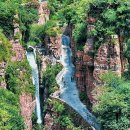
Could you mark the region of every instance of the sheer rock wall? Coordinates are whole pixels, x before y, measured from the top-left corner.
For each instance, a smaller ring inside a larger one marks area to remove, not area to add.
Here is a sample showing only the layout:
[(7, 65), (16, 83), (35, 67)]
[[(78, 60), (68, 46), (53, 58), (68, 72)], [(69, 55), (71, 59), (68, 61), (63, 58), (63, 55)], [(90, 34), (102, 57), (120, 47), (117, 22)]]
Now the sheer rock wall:
[(6, 84), (7, 86), (5, 79), (5, 72), (6, 66), (6, 62), (0, 62), (0, 88), (2, 88), (6, 89)]

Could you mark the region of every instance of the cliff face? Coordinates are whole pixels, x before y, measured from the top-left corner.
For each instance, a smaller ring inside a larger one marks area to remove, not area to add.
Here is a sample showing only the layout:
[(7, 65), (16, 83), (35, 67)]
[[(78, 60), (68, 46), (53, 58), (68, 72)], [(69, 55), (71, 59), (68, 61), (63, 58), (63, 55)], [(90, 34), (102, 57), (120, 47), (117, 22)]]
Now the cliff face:
[(2, 88), (6, 89), (6, 83), (5, 78), (5, 74), (6, 62), (1, 62), (0, 65), (0, 88)]
[[(95, 101), (94, 96), (92, 92), (94, 89), (94, 88), (99, 86), (103, 84), (102, 83), (100, 77), (103, 73), (107, 72), (110, 70), (119, 75), (120, 77), (121, 75), (122, 69), (121, 65), (121, 61), (119, 41), (118, 37), (116, 35), (114, 36), (113, 36), (105, 43), (100, 46), (94, 58), (91, 55), (91, 54), (93, 50), (93, 41), (92, 39), (88, 39), (85, 49), (81, 52), (77, 52), (77, 59), (78, 59), (76, 63), (76, 73), (77, 85), (80, 91), (82, 92), (86, 92), (91, 102), (91, 103), (95, 103)], [(115, 41), (113, 42), (115, 43), (111, 43), (111, 40)]]
[(94, 64), (94, 60), (91, 54), (93, 53), (93, 38), (89, 38), (86, 43), (84, 50), (85, 51), (78, 51), (76, 54), (76, 64), (75, 62), (76, 70), (75, 75), (77, 83), (77, 86), (80, 91), (81, 92), (85, 92), (88, 96), (90, 100), (91, 98), (90, 92), (93, 90), (93, 83), (94, 79), (93, 76)]
[[(33, 97), (33, 95), (29, 93), (22, 93), (19, 97), (19, 102), (20, 106), (21, 114), (24, 120), (25, 125), (27, 130), (31, 130), (32, 128), (32, 114), (34, 110), (35, 106), (35, 100), (31, 97)], [(14, 38), (10, 41), (12, 45), (12, 49), (13, 55), (11, 59), (12, 62), (19, 62), (25, 59), (26, 55), (25, 57), (25, 53), (26, 51), (25, 50), (20, 43), (20, 39), (21, 33), (19, 27), (19, 23), (17, 22), (18, 16), (19, 15), (15, 15), (14, 26)], [(20, 73), (20, 78), (22, 78), (22, 74), (23, 76), (25, 72), (23, 71), (25, 70), (20, 71), (19, 69)], [(19, 37), (16, 36), (19, 35)]]
[(34, 111), (35, 107), (35, 101), (33, 99), (31, 94), (23, 93), (25, 94), (20, 95), (20, 102), (21, 114), (24, 118), (25, 123), (27, 128), (25, 129), (27, 130), (31, 130), (32, 128), (32, 112)]
[(119, 45), (118, 38), (117, 36), (114, 36), (115, 43), (114, 44), (110, 44), (108, 43), (104, 44), (101, 46), (100, 47), (98, 50), (98, 52), (94, 60), (94, 70), (93, 74), (95, 81), (95, 86), (101, 85), (100, 84), (100, 80), (99, 76), (103, 73), (104, 73), (109, 70), (110, 70), (116, 73), (120, 76), (121, 76), (121, 64), (120, 53), (120, 49)]
[(41, 25), (47, 23), (45, 22), (49, 20), (50, 10), (48, 8), (47, 2), (45, 1), (43, 2), (41, 2), (38, 8), (39, 17), (38, 24)]
[(61, 36), (59, 35), (55, 37), (51, 37), (47, 36), (45, 38), (45, 47), (47, 55), (51, 55), (55, 57), (55, 58), (59, 60), (60, 59), (61, 51)]

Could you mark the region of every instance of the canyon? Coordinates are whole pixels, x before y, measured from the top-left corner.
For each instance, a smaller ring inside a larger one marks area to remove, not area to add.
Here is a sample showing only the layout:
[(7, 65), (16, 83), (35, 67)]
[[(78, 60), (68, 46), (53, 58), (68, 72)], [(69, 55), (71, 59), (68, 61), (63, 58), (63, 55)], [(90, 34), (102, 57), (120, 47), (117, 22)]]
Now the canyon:
[[(18, 72), (18, 77), (20, 81), (26, 83), (21, 89), (25, 90), (20, 93), (15, 93), (18, 97), (18, 102), (20, 109), (20, 113), (23, 118), (26, 130), (39, 129), (51, 130), (63, 130), (61, 129), (69, 130), (73, 128), (69, 128), (63, 124), (63, 127), (58, 121), (59, 117), (62, 117), (62, 112), (55, 111), (57, 103), (62, 104), (66, 112), (68, 109), (69, 118), (77, 128), (85, 130), (101, 130), (102, 124), (99, 123), (97, 119), (98, 114), (94, 113), (93, 109), (99, 102), (98, 98), (102, 92), (100, 94), (100, 88), (105, 85), (102, 79), (102, 75), (112, 72), (120, 78), (125, 74), (128, 70), (127, 66), (129, 65), (128, 60), (124, 57), (126, 48), (125, 41), (122, 35), (112, 34), (104, 38), (102, 42), (99, 46), (95, 46), (96, 42), (96, 36), (90, 35), (92, 31), (96, 29), (95, 23), (99, 20), (89, 12), (85, 22), (87, 23), (86, 28), (85, 29), (88, 35), (86, 35), (84, 43), (76, 43), (73, 30), (76, 28), (70, 21), (65, 24), (61, 25), (62, 24), (54, 19), (52, 10), (54, 9), (49, 7), (53, 5), (49, 5), (47, 1), (38, 2), (34, 1), (34, 3), (28, 3), (21, 6), (26, 6), (30, 8), (32, 5), (38, 13), (38, 18), (29, 29), (31, 30), (35, 24), (37, 28), (33, 30), (37, 32), (39, 28), (40, 33), (38, 32), (43, 37), (38, 37), (32, 42), (30, 36), (28, 38), (33, 44), (29, 46), (30, 42), (26, 42), (26, 48), (21, 41), (24, 33), (20, 29), (20, 15), (16, 14), (14, 15), (13, 26), (13, 37), (9, 38), (9, 42), (11, 46), (11, 56), (8, 62), (6, 61), (0, 61), (0, 88), (7, 90), (12, 91), (10, 85), (9, 79), (9, 75), (6, 71), (10, 62), (15, 63), (19, 63), (25, 60), (28, 60), (28, 65), (31, 69), (29, 80), (28, 82), (33, 85), (34, 92), (26, 91), (27, 83), (23, 78), (27, 71), (23, 68), (16, 69)], [(52, 77), (51, 72), (52, 71), (50, 66), (54, 66), (57, 65), (61, 65), (62, 70), (56, 75), (54, 80)], [(56, 82), (56, 85), (50, 89), (47, 82), (53, 80)], [(50, 72), (50, 80), (43, 78), (46, 71), (50, 67), (48, 72)], [(33, 33), (28, 31), (28, 35)], [(48, 103), (53, 101), (53, 105)], [(34, 44), (34, 41), (40, 43)], [(116, 117), (120, 116), (117, 113)], [(32, 117), (33, 113), (35, 117)], [(50, 22), (52, 19), (52, 23)], [(82, 46), (82, 48), (78, 49)]]

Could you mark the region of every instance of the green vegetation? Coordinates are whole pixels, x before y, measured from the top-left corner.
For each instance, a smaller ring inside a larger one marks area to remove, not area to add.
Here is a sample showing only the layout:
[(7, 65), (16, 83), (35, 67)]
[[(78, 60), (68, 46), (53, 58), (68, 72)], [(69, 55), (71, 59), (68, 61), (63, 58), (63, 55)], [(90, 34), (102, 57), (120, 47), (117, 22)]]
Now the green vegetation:
[(11, 37), (13, 33), (13, 23), (14, 15), (15, 15), (19, 5), (19, 2), (15, 0), (10, 0), (12, 1), (6, 0), (1, 0), (0, 3), (1, 7), (0, 8), (0, 28), (2, 28), (5, 35), (9, 37)]
[(86, 94), (86, 92), (80, 92), (79, 95), (81, 101), (86, 101), (88, 98)]
[[(22, 39), (23, 43), (27, 43), (29, 41), (30, 31), (30, 27), (33, 22), (37, 21), (38, 17), (38, 13), (35, 6), (32, 4), (31, 3), (29, 7), (29, 5), (21, 6), (19, 11), (19, 15), (20, 19), (19, 18), (20, 24), (20, 29), (22, 33)], [(22, 44), (25, 46), (26, 48), (26, 44)]]
[(130, 82), (126, 81), (127, 80), (122, 79), (115, 74), (112, 73), (112, 72), (108, 72), (110, 73), (104, 74), (101, 77), (105, 84), (105, 85), (100, 87), (98, 91), (100, 94), (97, 98), (98, 102), (93, 108), (94, 112), (98, 115), (98, 119), (102, 126), (102, 129), (105, 130), (125, 130), (129, 128), (130, 122), (129, 116), (130, 106)]
[[(94, 37), (94, 42), (95, 52), (100, 46), (100, 45), (104, 43), (107, 39), (111, 37), (111, 35), (118, 35), (119, 38), (123, 38), (123, 39), (122, 43), (127, 41), (130, 34), (130, 21), (129, 19), (130, 15), (130, 11), (129, 0), (122, 1), (120, 0), (93, 0), (68, 0), (62, 1), (56, 0), (54, 1), (50, 0), (48, 1), (51, 12), (51, 18), (54, 19), (59, 20), (64, 26), (64, 23), (71, 26), (73, 30), (73, 35), (74, 39), (77, 44), (77, 49), (81, 48), (82, 45), (83, 47), (86, 41), (86, 37)], [(94, 19), (93, 23), (95, 28), (90, 31), (91, 32), (86, 32), (88, 23), (86, 20), (87, 19), (89, 20), (90, 16)], [(112, 41), (113, 40), (109, 41), (112, 42)]]
[(11, 55), (10, 52), (11, 54), (10, 48), (11, 50), (11, 45), (8, 40), (2, 32), (0, 29), (0, 61), (5, 61), (5, 62), (9, 60), (11, 56)]
[(58, 23), (62, 25), (62, 26), (66, 23), (69, 27), (70, 25), (72, 29), (73, 27), (73, 32), (72, 32), (74, 39), (77, 44), (77, 49), (79, 50), (83, 50), (83, 46), (85, 45), (87, 33), (86, 31), (87, 29), (87, 25), (86, 20), (87, 12), (89, 8), (89, 3), (91, 3), (91, 1), (87, 0), (89, 1), (83, 0), (69, 0), (61, 1), (57, 0), (53, 1), (49, 0), (48, 3), (49, 3), (49, 7), (51, 11), (51, 19), (54, 19), (60, 22)]
[(31, 45), (35, 46), (44, 42), (44, 40), (45, 36), (49, 36), (54, 37), (61, 33), (61, 31), (57, 25), (56, 26), (56, 21), (50, 20), (48, 22), (43, 25), (32, 24), (30, 28), (30, 33), (29, 40), (28, 44)]
[(68, 112), (67, 110), (66, 112), (66, 109), (64, 105), (64, 104), (61, 103), (55, 100), (48, 100), (50, 106), (51, 105), (52, 106), (54, 111), (57, 112), (57, 117), (56, 115), (52, 118), (54, 118), (54, 123), (57, 124), (61, 125), (61, 127), (62, 127), (73, 130), (81, 130), (81, 128), (76, 126), (75, 125), (73, 119)]
[(59, 72), (61, 71), (62, 67), (60, 64), (55, 64), (57, 65), (48, 65), (44, 73), (43, 74), (43, 81), (44, 85), (48, 88), (49, 94), (54, 93), (57, 89), (58, 91), (58, 86), (56, 81), (56, 77)]
[(32, 130), (44, 130), (44, 126), (41, 124), (37, 124), (37, 120), (36, 113), (32, 113), (32, 122), (33, 126)]
[(120, 0), (111, 0), (106, 1), (100, 0), (102, 1), (94, 0), (94, 2), (90, 7), (89, 15), (96, 19), (96, 22), (94, 24), (95, 28), (89, 33), (91, 33), (90, 36), (93, 36), (95, 39), (95, 50), (97, 50), (100, 46), (102, 44), (112, 35), (118, 35), (118, 37), (123, 39), (124, 40), (120, 43), (122, 44), (122, 43), (127, 41), (130, 34), (130, 19), (129, 21), (130, 14), (129, 12), (130, 8), (129, 4), (129, 0), (122, 1)]
[(0, 129), (3, 130), (25, 130), (24, 123), (24, 122), (21, 116), (20, 115), (20, 110), (18, 102), (18, 100), (17, 96), (13, 94), (14, 93), (7, 91), (9, 90), (0, 89)]
[(31, 74), (31, 69), (27, 61), (25, 59), (24, 61), (16, 62), (12, 62), (8, 63), (8, 65), (6, 69), (6, 78), (8, 86), (8, 90), (12, 91), (15, 94), (19, 95), (23, 93), (24, 92), (30, 93), (34, 93), (34, 87), (32, 83)]
[[(7, 0), (4, 0), (0, 1), (1, 8), (0, 9), (0, 29), (2, 29), (4, 34), (9, 38), (11, 38), (13, 37), (14, 29), (14, 20), (18, 23), (20, 24), (20, 29), (22, 33), (22, 40), (23, 46), (27, 47), (26, 46), (27, 41), (28, 43), (28, 38), (30, 34), (30, 25), (38, 19), (38, 14), (36, 9), (37, 3), (32, 0), (23, 0), (25, 1), (19, 0), (10, 0), (12, 1)], [(23, 5), (22, 3), (24, 3), (29, 2), (27, 1), (31, 2), (30, 5), (26, 4)], [(15, 18), (16, 14), (20, 17), (19, 18)]]

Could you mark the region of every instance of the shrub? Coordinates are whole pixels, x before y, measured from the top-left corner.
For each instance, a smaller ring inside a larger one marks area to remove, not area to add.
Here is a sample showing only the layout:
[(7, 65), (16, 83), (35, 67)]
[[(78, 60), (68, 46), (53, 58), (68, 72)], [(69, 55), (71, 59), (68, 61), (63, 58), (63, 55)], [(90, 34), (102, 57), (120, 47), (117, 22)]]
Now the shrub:
[(1, 100), (0, 107), (0, 129), (3, 130), (12, 130), (10, 129), (17, 130), (25, 130), (23, 118), (20, 115), (20, 109), (18, 103), (19, 105), (18, 101), (18, 97), (11, 92), (7, 91), (9, 90), (0, 89), (0, 102)]
[(57, 65), (48, 65), (48, 67), (47, 67), (45, 72), (43, 74), (43, 83), (44, 83), (47, 88), (48, 86), (49, 94), (50, 94), (55, 92), (58, 88), (57, 82), (56, 81), (56, 77), (58, 73), (59, 73), (62, 68), (60, 64), (55, 64)]
[(10, 59), (11, 55), (11, 45), (7, 38), (5, 36), (0, 29), (0, 61), (8, 61)]
[(16, 62), (12, 62), (8, 63), (8, 65), (6, 69), (6, 75), (8, 87), (8, 89), (14, 93), (15, 94), (19, 95), (23, 92), (32, 93), (33, 95), (34, 91), (34, 87), (32, 83), (31, 74), (31, 69), (27, 61), (25, 59), (24, 61)]

